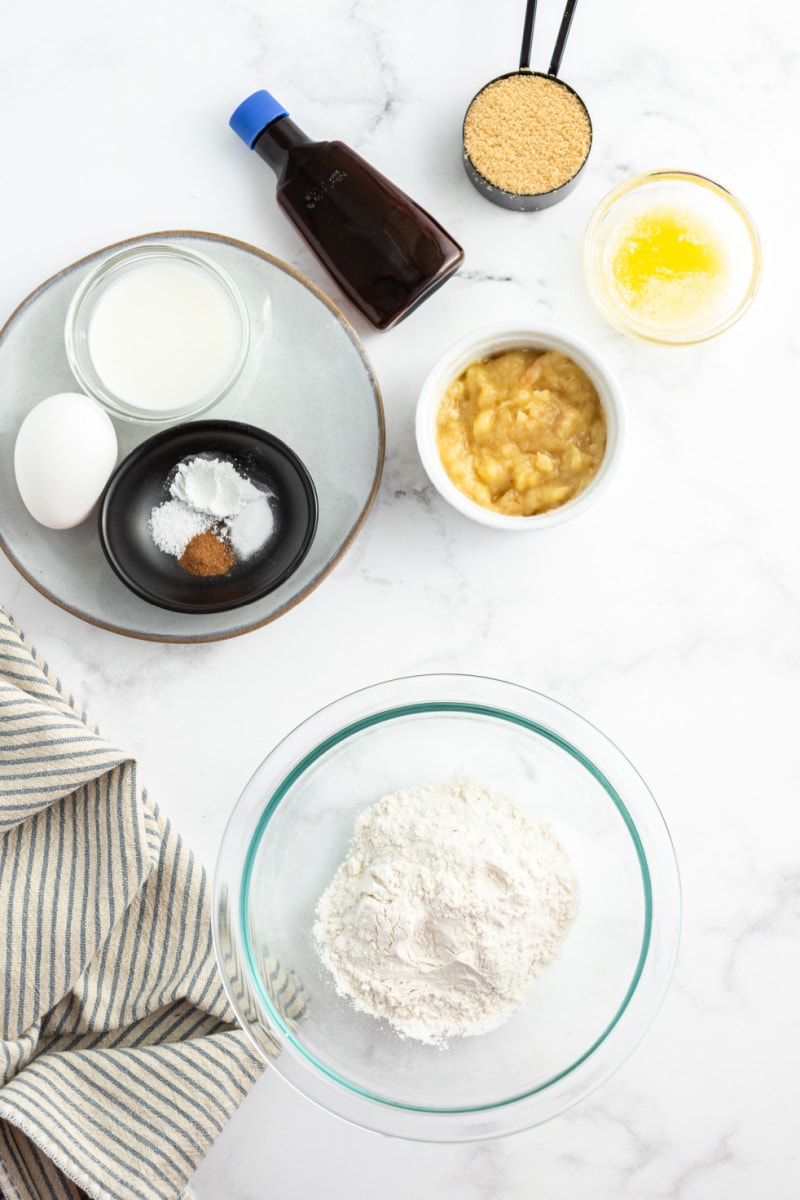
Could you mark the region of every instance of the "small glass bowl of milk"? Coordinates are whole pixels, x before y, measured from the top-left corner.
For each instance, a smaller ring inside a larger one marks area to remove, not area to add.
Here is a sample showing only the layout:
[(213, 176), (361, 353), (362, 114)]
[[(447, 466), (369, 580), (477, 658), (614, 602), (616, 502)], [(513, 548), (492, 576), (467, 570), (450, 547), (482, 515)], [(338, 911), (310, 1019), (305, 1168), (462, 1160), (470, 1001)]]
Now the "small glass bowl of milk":
[(176, 243), (140, 243), (109, 257), (87, 275), (73, 297), (66, 317), (65, 342), (70, 369), (83, 390), (104, 406), (111, 415), (138, 422), (165, 423), (193, 416), (210, 408), (229, 392), (242, 372), (249, 346), (249, 320), (243, 296), (226, 271), (205, 255)]

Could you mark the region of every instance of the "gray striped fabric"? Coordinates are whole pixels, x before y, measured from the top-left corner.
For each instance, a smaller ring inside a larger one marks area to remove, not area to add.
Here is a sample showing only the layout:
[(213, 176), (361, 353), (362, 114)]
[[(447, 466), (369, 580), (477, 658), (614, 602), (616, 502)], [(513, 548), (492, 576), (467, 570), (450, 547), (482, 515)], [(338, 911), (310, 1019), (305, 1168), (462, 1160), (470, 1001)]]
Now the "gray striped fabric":
[(227, 1004), (212, 952), (207, 876), (140, 786), (136, 763), (104, 740), (0, 607), (0, 1192), (9, 1200), (75, 1200), (85, 1193), (98, 1200), (164, 1200), (179, 1196), (207, 1150), (262, 1068)]

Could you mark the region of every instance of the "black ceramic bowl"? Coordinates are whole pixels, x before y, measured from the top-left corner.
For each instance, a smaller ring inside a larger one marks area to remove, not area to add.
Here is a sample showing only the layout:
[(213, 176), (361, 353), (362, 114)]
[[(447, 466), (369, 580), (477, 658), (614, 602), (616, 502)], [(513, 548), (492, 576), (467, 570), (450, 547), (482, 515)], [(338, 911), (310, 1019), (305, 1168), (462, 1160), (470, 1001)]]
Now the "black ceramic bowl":
[[(107, 560), (123, 584), (147, 602), (173, 611), (202, 613), (219, 612), (243, 606), (274, 590), (294, 572), (309, 550), (317, 527), (318, 507), (314, 483), (299, 457), (276, 437), (256, 427), (232, 421), (210, 420), (180, 424), (145, 440), (125, 458), (109, 480), (101, 500), (99, 514), (99, 538)], [(179, 462), (197, 455), (230, 460), (239, 472), (272, 494), (271, 506), (275, 517), (275, 529), (264, 549), (235, 564), (228, 574), (202, 578), (182, 569), (176, 558), (156, 547), (148, 524), (152, 509), (169, 499), (168, 482)]]

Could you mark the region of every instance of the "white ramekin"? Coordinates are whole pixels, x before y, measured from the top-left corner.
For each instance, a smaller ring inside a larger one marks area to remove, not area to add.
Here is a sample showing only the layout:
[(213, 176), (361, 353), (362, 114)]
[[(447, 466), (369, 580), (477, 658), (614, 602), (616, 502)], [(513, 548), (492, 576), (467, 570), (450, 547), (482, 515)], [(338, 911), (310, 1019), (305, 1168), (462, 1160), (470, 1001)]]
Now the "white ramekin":
[[(423, 383), (416, 410), (416, 440), (422, 462), (431, 482), (442, 497), (455, 509), (472, 520), (495, 529), (519, 532), (545, 529), (562, 523), (586, 511), (604, 494), (619, 465), (625, 429), (625, 412), (620, 388), (612, 372), (598, 353), (575, 335), (555, 327), (531, 324), (508, 325), (496, 324), (480, 328), (462, 337), (445, 352), (434, 365)], [(450, 384), (474, 361), (516, 348), (529, 348), (561, 351), (580, 366), (596, 387), (604, 410), (607, 427), (607, 445), (599, 470), (587, 487), (575, 497), (559, 507), (532, 516), (516, 516), (497, 513), (469, 499), (449, 478), (439, 455), (436, 436), (436, 418), (443, 395)]]

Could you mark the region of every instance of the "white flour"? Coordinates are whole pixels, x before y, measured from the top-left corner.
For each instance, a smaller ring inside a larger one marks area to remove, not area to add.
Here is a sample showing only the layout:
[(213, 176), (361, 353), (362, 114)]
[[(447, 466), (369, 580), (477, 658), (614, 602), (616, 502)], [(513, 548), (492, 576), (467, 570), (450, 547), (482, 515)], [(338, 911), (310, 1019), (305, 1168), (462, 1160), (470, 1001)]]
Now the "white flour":
[(565, 854), (547, 825), (534, 823), (508, 799), (470, 781), (460, 780), (448, 785), (426, 785), (384, 797), (359, 817), (348, 854), (319, 902), (313, 936), (322, 960), (332, 973), (339, 993), (349, 998), (357, 1009), (388, 1020), (400, 1034), (425, 1042), (440, 1043), (450, 1036), (482, 1034), (502, 1025), (523, 998), (533, 980), (553, 958), (574, 910), (575, 879)]

